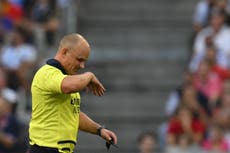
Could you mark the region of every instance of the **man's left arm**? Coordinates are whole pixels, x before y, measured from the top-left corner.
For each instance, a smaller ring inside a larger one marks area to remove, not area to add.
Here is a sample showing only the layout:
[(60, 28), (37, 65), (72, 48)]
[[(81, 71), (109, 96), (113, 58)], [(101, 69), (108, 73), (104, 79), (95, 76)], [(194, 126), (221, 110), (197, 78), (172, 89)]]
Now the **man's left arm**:
[[(99, 128), (102, 126), (100, 125), (87, 116), (85, 113), (81, 112), (80, 111), (80, 116), (79, 129), (85, 132), (87, 132), (93, 134), (100, 134), (101, 137), (107, 141), (109, 141), (113, 140), (114, 144), (117, 144), (117, 137), (115, 133), (109, 130), (104, 128)], [(100, 131), (97, 130), (101, 129), (100, 130)], [(98, 133), (99, 132), (101, 133)]]

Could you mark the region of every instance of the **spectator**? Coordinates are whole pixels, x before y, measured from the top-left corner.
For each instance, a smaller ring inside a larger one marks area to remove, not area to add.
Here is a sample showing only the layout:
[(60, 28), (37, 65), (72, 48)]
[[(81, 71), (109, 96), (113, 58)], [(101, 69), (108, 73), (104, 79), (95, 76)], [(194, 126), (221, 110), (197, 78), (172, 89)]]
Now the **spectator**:
[(221, 80), (224, 80), (230, 78), (230, 72), (226, 67), (228, 61), (227, 57), (226, 57), (218, 51), (217, 51), (216, 47), (212, 44), (209, 44), (206, 48), (205, 54), (204, 57), (200, 57), (200, 58), (193, 61), (193, 63), (191, 63), (196, 71), (197, 71), (198, 67), (202, 60), (206, 60), (210, 65), (211, 68), (210, 69), (219, 76)]
[(193, 16), (193, 26), (196, 33), (198, 33), (200, 31), (209, 24), (209, 21), (210, 13), (214, 4), (215, 0), (200, 0), (197, 5), (195, 11), (194, 15)]
[[(182, 84), (172, 91), (169, 96), (166, 102), (165, 112), (166, 112), (167, 117), (171, 118), (175, 113), (178, 108), (179, 104), (180, 105), (182, 94), (182, 92), (185, 86), (192, 84), (193, 80), (193, 74), (191, 72), (187, 71), (186, 70), (183, 74), (183, 80)], [(168, 122), (165, 122), (161, 124), (158, 129), (158, 133), (159, 145), (161, 150), (164, 150), (166, 143), (167, 132), (168, 126)]]
[[(213, 122), (217, 122), (221, 127), (225, 129), (225, 131), (228, 131), (230, 127), (229, 121), (230, 113), (230, 90), (228, 89), (223, 89), (223, 90), (220, 101), (220, 105), (214, 109), (213, 114)], [(229, 83), (229, 80), (227, 80), (225, 81), (223, 86), (227, 86), (226, 85), (224, 85)]]
[(215, 0), (215, 2), (214, 7), (218, 9), (223, 10), (226, 12), (226, 20), (225, 21), (228, 26), (230, 25), (230, 9), (229, 0)]
[(222, 66), (222, 64), (223, 60), (219, 59), (216, 58), (221, 56), (217, 56), (218, 52), (219, 53), (213, 45), (209, 45), (207, 48), (206, 53), (206, 57), (205, 57), (206, 59), (209, 63), (211, 67), (211, 71), (215, 72), (220, 78), (220, 79), (224, 81), (225, 80), (230, 78), (230, 70)]
[(17, 93), (12, 90), (8, 88), (5, 88), (1, 90), (1, 94), (4, 99), (11, 103), (12, 107), (11, 111), (12, 110), (11, 114), (12, 112), (12, 115), (15, 115), (17, 110), (17, 108), (18, 98)]
[(12, 114), (13, 105), (13, 101), (6, 100), (12, 98), (8, 96), (10, 95), (4, 95), (7, 93), (3, 93), (0, 98), (0, 153), (10, 153), (16, 150), (14, 148), (17, 142), (18, 132), (19, 129), (17, 119)]
[[(225, 16), (225, 12), (215, 9), (212, 11), (211, 18), (211, 22), (210, 20), (211, 25), (199, 32), (195, 40), (193, 57), (192, 58), (190, 65), (190, 69), (194, 72), (196, 71), (196, 65), (194, 66), (193, 64), (195, 59), (196, 60), (204, 57), (207, 45), (208, 45), (207, 39), (210, 39), (213, 43), (213, 44), (220, 53), (216, 56), (221, 55), (220, 57), (216, 57), (219, 59), (228, 61), (228, 63), (226, 63), (225, 67), (228, 68), (230, 67), (229, 61), (230, 55), (230, 45), (229, 40), (230, 42), (230, 29), (224, 24)], [(220, 59), (223, 58), (227, 58), (227, 60), (225, 59)]]
[[(27, 113), (26, 115), (24, 112), (26, 110), (22, 110), (22, 101), (21, 96), (19, 100), (19, 97), (16, 92), (13, 91), (13, 90), (6, 87), (7, 84), (5, 71), (0, 66), (0, 96), (1, 96), (6, 100), (11, 103), (12, 116), (17, 119), (16, 128), (19, 128), (20, 134), (17, 136), (18, 140), (15, 145), (14, 143), (14, 147), (16, 150), (17, 151), (13, 153), (25, 152), (25, 151), (27, 148), (27, 136), (28, 130), (26, 124), (28, 124), (29, 123), (24, 124), (24, 118), (29, 117)], [(1, 150), (0, 152), (1, 153)]]
[(192, 112), (194, 117), (197, 118), (203, 122), (203, 123), (208, 124), (209, 118), (211, 115), (211, 110), (209, 104), (207, 100), (205, 101), (201, 99), (199, 100), (197, 97), (197, 92), (193, 86), (191, 85), (186, 85), (182, 92), (181, 104), (184, 105), (189, 108)]
[(36, 51), (34, 47), (30, 45), (28, 45), (25, 41), (25, 36), (24, 38), (25, 31), (21, 28), (16, 28), (13, 32), (12, 37), (11, 44), (10, 44), (2, 49), (1, 58), (2, 66), (6, 69), (7, 75), (8, 80), (9, 78), (8, 85), (11, 89), (18, 90), (20, 86), (26, 89), (24, 90), (29, 92), (29, 88), (30, 84), (27, 76), (34, 65), (36, 58)]
[(178, 137), (185, 134), (186, 135), (190, 137), (191, 137), (192, 143), (197, 144), (199, 144), (203, 139), (203, 138), (205, 131), (205, 126), (199, 119), (195, 118), (194, 117), (190, 109), (189, 110), (186, 106), (180, 105), (182, 106), (178, 108), (178, 111), (175, 117), (172, 117), (172, 118), (169, 123), (167, 141), (169, 146), (179, 145), (178, 144)]
[(58, 28), (58, 21), (56, 17), (55, 6), (53, 1), (47, 0), (37, 0), (34, 6), (34, 8), (32, 14), (33, 21), (41, 27), (45, 32), (45, 34), (46, 44), (49, 46), (53, 45), (55, 40), (55, 34)]
[(183, 134), (179, 136), (178, 139), (178, 144), (177, 146), (173, 146), (167, 147), (166, 152), (167, 153), (201, 153), (201, 147), (200, 149), (199, 145), (194, 145), (192, 141), (191, 136), (190, 136), (186, 134)]
[(203, 149), (205, 153), (228, 153), (229, 150), (230, 152), (227, 141), (224, 138), (224, 134), (222, 129), (219, 125), (215, 124), (211, 126), (208, 137), (209, 138), (205, 139), (202, 145), (202, 149)]
[[(200, 92), (195, 90), (193, 86), (192, 88), (193, 82), (193, 78), (194, 76), (192, 72), (186, 71), (183, 76), (183, 81), (182, 85), (170, 93), (170, 95), (166, 103), (166, 114), (170, 119), (176, 112), (176, 111), (181, 104), (189, 105), (189, 107), (193, 108), (193, 115), (195, 115), (195, 113), (198, 118), (200, 118), (205, 122), (207, 121), (206, 117), (211, 115), (211, 112), (208, 100), (206, 96)], [(159, 145), (162, 150), (164, 150), (166, 144), (167, 130), (169, 125), (166, 121), (159, 126), (158, 131)], [(197, 113), (197, 109), (199, 110)]]
[[(189, 100), (195, 101), (199, 103), (199, 105), (201, 105), (208, 114), (211, 114), (208, 104), (208, 100), (206, 96), (200, 92), (192, 89), (191, 85), (193, 85), (193, 78), (194, 76), (192, 72), (187, 71), (185, 72), (184, 73), (183, 82), (181, 86), (180, 86), (175, 90), (171, 93), (166, 103), (166, 115), (170, 117), (171, 116), (173, 115), (178, 107), (182, 101), (186, 101), (184, 100), (182, 100), (183, 94), (185, 97), (183, 98), (186, 98), (185, 93), (186, 94), (190, 91), (191, 91), (190, 94), (193, 94), (191, 95), (196, 97), (191, 97), (191, 100), (189, 97)], [(189, 90), (190, 89), (192, 90)], [(194, 98), (196, 99), (193, 99)]]
[(138, 138), (139, 153), (154, 153), (154, 151), (156, 148), (156, 136), (151, 132), (146, 132), (141, 134), (140, 134)]
[(194, 77), (194, 87), (208, 98), (209, 102), (209, 104), (211, 107), (215, 107), (220, 95), (222, 87), (222, 82), (216, 73), (215, 73), (210, 70), (210, 66), (208, 62), (205, 60), (200, 63), (198, 70)]
[(217, 9), (224, 10), (226, 13), (226, 23), (228, 26), (230, 22), (229, 18), (230, 12), (230, 8), (229, 1), (227, 0), (203, 0), (199, 1), (196, 7), (195, 12), (193, 16), (193, 25), (196, 33), (200, 31), (205, 27), (209, 25), (209, 21), (211, 13), (213, 9)]
[(13, 114), (17, 113), (16, 112), (17, 103), (17, 99), (18, 95), (11, 89), (7, 88), (7, 84), (6, 75), (4, 70), (1, 66), (0, 69), (0, 95), (1, 95), (7, 100), (11, 102), (13, 106), (12, 113)]
[(168, 116), (172, 116), (175, 112), (175, 111), (177, 108), (179, 104), (179, 103), (181, 100), (182, 91), (184, 86), (188, 85), (193, 83), (193, 74), (191, 72), (187, 71), (185, 71), (183, 75), (183, 80), (182, 85), (181, 85), (171, 92), (166, 103), (166, 115)]

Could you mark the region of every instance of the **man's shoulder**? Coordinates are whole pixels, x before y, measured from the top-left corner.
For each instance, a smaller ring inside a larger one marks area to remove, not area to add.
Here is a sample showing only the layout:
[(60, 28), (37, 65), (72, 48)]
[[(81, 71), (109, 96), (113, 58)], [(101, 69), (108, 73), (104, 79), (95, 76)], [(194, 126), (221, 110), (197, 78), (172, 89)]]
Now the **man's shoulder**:
[(38, 69), (38, 70), (35, 75), (33, 80), (35, 81), (36, 80), (41, 80), (41, 79), (45, 80), (51, 77), (55, 77), (55, 76), (59, 77), (62, 73), (60, 70), (54, 67), (47, 64), (44, 65)]
[(63, 74), (60, 70), (55, 67), (51, 66), (47, 64), (45, 65), (43, 65), (36, 73), (33, 79), (32, 84), (32, 90), (35, 91), (38, 89), (39, 89), (38, 91), (42, 90), (45, 91), (54, 91), (58, 93), (61, 93), (61, 83), (63, 79), (64, 79), (66, 75)]
[(37, 81), (41, 83), (47, 82), (49, 79), (49, 83), (51, 80), (51, 82), (59, 80), (59, 81), (63, 79), (66, 75), (62, 73), (62, 71), (55, 67), (48, 64), (43, 65), (40, 69), (39, 68), (35, 75), (33, 81), (33, 82), (37, 82)]
[(62, 73), (60, 70), (53, 66), (46, 64), (44, 65), (40, 68), (39, 69), (37, 72), (38, 73), (45, 73), (46, 76), (47, 74), (56, 72), (57, 73)]

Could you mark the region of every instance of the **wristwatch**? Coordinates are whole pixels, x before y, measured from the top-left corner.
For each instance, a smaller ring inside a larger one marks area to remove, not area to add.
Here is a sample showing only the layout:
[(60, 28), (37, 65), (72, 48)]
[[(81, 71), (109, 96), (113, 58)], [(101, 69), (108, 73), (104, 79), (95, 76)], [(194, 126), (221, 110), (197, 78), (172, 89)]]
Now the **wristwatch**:
[(101, 130), (106, 128), (104, 126), (100, 126), (97, 130), (97, 135), (101, 136)]

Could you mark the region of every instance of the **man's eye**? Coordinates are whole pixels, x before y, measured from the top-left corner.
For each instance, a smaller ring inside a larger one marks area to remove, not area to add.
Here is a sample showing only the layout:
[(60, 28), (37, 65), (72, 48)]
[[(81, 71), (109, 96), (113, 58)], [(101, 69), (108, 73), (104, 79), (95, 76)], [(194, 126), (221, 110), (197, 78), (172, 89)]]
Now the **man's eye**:
[(83, 62), (85, 60), (83, 59), (76, 59), (80, 62)]

